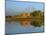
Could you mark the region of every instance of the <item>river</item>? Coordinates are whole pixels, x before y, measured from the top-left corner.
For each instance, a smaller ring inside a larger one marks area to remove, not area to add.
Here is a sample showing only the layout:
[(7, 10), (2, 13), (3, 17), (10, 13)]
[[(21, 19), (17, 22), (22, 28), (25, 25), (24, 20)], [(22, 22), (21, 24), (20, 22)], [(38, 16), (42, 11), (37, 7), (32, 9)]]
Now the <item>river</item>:
[(36, 32), (34, 33), (40, 32), (44, 32), (44, 27), (43, 26), (39, 27), (35, 27), (31, 25), (26, 27), (23, 27), (22, 24), (21, 26), (19, 22), (12, 21), (14, 22), (6, 22), (5, 27), (5, 33), (7, 34), (11, 34), (22, 33), (32, 33)]

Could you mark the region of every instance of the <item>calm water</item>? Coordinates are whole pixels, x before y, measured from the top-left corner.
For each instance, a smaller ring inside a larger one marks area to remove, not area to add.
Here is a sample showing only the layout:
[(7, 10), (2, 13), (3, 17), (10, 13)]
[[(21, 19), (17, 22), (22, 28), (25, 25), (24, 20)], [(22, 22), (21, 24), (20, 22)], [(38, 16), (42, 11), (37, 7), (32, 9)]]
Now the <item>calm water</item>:
[(35, 27), (31, 25), (27, 27), (25, 27), (21, 26), (19, 22), (6, 22), (5, 29), (6, 27), (5, 32), (7, 34), (11, 34), (20, 33), (24, 33), (35, 32), (43, 32), (44, 30), (43, 31), (43, 26), (39, 27)]

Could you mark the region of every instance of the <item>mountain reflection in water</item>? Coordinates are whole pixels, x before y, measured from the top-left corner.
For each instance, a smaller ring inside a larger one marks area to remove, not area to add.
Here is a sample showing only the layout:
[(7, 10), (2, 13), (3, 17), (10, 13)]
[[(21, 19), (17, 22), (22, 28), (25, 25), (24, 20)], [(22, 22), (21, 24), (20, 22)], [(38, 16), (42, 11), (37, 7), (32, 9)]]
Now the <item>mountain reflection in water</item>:
[(34, 32), (44, 32), (44, 30), (43, 26), (39, 27), (35, 27), (31, 25), (30, 26), (30, 21), (20, 21), (22, 22), (18, 21), (14, 21), (10, 22), (6, 22), (5, 29), (6, 27), (5, 31), (6, 29), (5, 33), (7, 34), (16, 33), (23, 33)]

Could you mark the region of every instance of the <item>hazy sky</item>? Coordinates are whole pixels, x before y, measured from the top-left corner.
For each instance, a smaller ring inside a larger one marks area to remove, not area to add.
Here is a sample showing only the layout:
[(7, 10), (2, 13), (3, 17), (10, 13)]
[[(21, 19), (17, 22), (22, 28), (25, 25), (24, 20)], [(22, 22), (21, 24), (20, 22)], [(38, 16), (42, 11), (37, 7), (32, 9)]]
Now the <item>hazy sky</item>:
[[(43, 10), (43, 3), (38, 3), (26, 2), (18, 2), (10, 0), (6, 1), (6, 15), (15, 15), (20, 13), (27, 10), (25, 9), (28, 9), (28, 13), (29, 12), (31, 12), (33, 8), (39, 10)], [(30, 11), (29, 10), (30, 7)]]

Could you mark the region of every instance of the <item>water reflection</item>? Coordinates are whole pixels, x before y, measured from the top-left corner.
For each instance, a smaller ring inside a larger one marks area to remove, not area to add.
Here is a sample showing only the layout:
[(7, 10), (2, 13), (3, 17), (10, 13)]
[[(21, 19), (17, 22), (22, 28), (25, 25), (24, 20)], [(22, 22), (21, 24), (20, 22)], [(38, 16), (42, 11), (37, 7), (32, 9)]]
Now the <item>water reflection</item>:
[(11, 21), (13, 22), (6, 22), (7, 24), (5, 26), (6, 30), (5, 28), (5, 32), (6, 34), (15, 33), (22, 33), (31, 32), (29, 33), (34, 32), (44, 32), (43, 28), (44, 30), (44, 27), (43, 26), (39, 27), (35, 27), (31, 25), (30, 24), (30, 20), (29, 23), (28, 21), (29, 25), (25, 23), (27, 23), (27, 21), (23, 22), (25, 21), (22, 22), (26, 24), (22, 24), (19, 22)]
[(43, 28), (44, 30), (44, 28), (41, 22), (42, 22), (42, 21), (38, 19), (39, 20), (35, 19), (36, 20), (32, 19), (34, 20), (30, 19), (31, 20), (28, 19), (24, 20), (20, 19), (22, 20), (12, 20), (6, 21), (6, 27), (5, 25), (6, 29), (5, 28), (7, 34), (8, 33), (22, 33), (26, 32), (24, 33), (29, 32), (44, 32)]
[(34, 20), (19, 20), (15, 21), (17, 20), (12, 21), (14, 20), (5, 21), (10, 23), (13, 22), (20, 22), (18, 23), (22, 26), (28, 26), (32, 25), (37, 27), (38, 26), (39, 27), (43, 25), (43, 23), (40, 19), (36, 20), (38, 19)]

